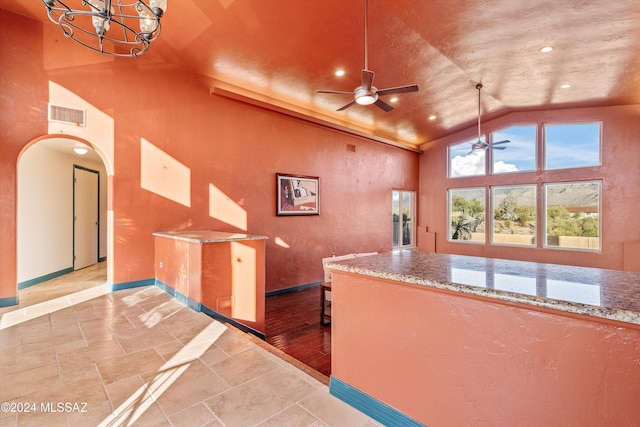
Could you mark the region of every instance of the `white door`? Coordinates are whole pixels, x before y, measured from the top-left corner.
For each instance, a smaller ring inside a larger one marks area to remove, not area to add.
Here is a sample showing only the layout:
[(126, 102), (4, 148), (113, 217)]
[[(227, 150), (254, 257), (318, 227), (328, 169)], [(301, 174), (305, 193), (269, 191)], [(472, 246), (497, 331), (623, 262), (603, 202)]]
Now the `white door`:
[(92, 265), (98, 262), (99, 231), (99, 172), (74, 166), (74, 270), (76, 270)]

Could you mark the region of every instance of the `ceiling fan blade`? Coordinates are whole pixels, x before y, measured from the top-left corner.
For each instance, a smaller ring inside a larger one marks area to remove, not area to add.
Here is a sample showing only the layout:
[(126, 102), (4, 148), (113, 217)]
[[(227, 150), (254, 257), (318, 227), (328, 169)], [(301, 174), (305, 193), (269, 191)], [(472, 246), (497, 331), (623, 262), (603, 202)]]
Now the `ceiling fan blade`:
[(375, 73), (372, 71), (363, 68), (362, 73), (362, 82), (361, 87), (368, 89), (366, 90), (371, 90)]
[(496, 147), (492, 146), (491, 148), (495, 150), (503, 150), (507, 148), (507, 147), (500, 146)]
[(353, 100), (338, 109), (335, 111), (342, 111), (350, 107), (356, 103), (356, 102), (357, 101)]
[(353, 95), (353, 92), (343, 91), (325, 90), (319, 90), (315, 91), (318, 93), (337, 94), (346, 94)]
[(394, 109), (394, 107), (379, 99), (377, 99), (374, 104), (375, 105), (386, 112), (389, 112)]
[(504, 141), (500, 141), (491, 143), (491, 145), (498, 145), (508, 143), (511, 141), (509, 140), (502, 140)]
[(394, 94), (404, 93), (415, 92), (419, 89), (417, 84), (411, 84), (413, 85), (408, 85), (390, 88), (379, 90), (377, 92), (379, 96)]

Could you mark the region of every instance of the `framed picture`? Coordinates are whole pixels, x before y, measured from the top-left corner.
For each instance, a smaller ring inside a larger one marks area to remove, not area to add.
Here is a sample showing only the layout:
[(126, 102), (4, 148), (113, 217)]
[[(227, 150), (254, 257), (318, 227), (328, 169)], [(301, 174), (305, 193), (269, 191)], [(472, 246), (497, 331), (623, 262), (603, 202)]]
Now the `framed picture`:
[(277, 187), (277, 216), (304, 215), (319, 215), (319, 178), (317, 177), (276, 173)]

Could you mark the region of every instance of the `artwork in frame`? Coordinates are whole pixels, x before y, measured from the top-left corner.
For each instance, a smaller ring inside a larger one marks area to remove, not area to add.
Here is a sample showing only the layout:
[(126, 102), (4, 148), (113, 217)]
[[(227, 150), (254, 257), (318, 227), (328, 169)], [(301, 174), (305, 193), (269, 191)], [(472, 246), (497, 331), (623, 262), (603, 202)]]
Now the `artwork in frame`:
[(319, 178), (310, 176), (276, 173), (277, 185), (277, 216), (319, 215)]

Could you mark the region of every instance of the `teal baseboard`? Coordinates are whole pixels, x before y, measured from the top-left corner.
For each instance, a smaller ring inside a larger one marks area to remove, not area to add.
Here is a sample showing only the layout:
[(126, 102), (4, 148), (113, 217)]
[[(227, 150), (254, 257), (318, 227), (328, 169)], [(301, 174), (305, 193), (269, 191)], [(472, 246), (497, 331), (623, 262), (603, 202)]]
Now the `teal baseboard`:
[(323, 281), (317, 281), (319, 282), (314, 282), (307, 284), (281, 289), (270, 291), (265, 293), (266, 297), (293, 292), (298, 292), (310, 288), (319, 286)]
[(63, 275), (68, 274), (74, 271), (72, 266), (68, 268), (64, 269), (51, 273), (32, 279), (22, 282), (18, 282), (18, 290), (22, 290), (34, 285), (50, 280)]
[(425, 425), (419, 422), (397, 410), (340, 380), (333, 376), (330, 376), (330, 394), (338, 398), (369, 416), (379, 422), (388, 427), (425, 427)]
[(125, 282), (111, 285), (111, 292), (116, 291), (134, 288), (148, 286), (155, 286), (155, 279), (144, 279), (146, 280), (133, 281), (129, 282)]
[(9, 297), (5, 298), (0, 298), (0, 307), (5, 307), (18, 305), (18, 297)]
[(217, 312), (202, 304), (177, 291), (169, 285), (157, 279), (155, 281), (155, 285), (167, 293), (195, 311), (203, 312), (205, 314), (221, 322), (230, 324), (242, 331), (254, 335), (263, 340), (266, 340), (266, 335), (261, 332), (239, 322), (222, 314)]

